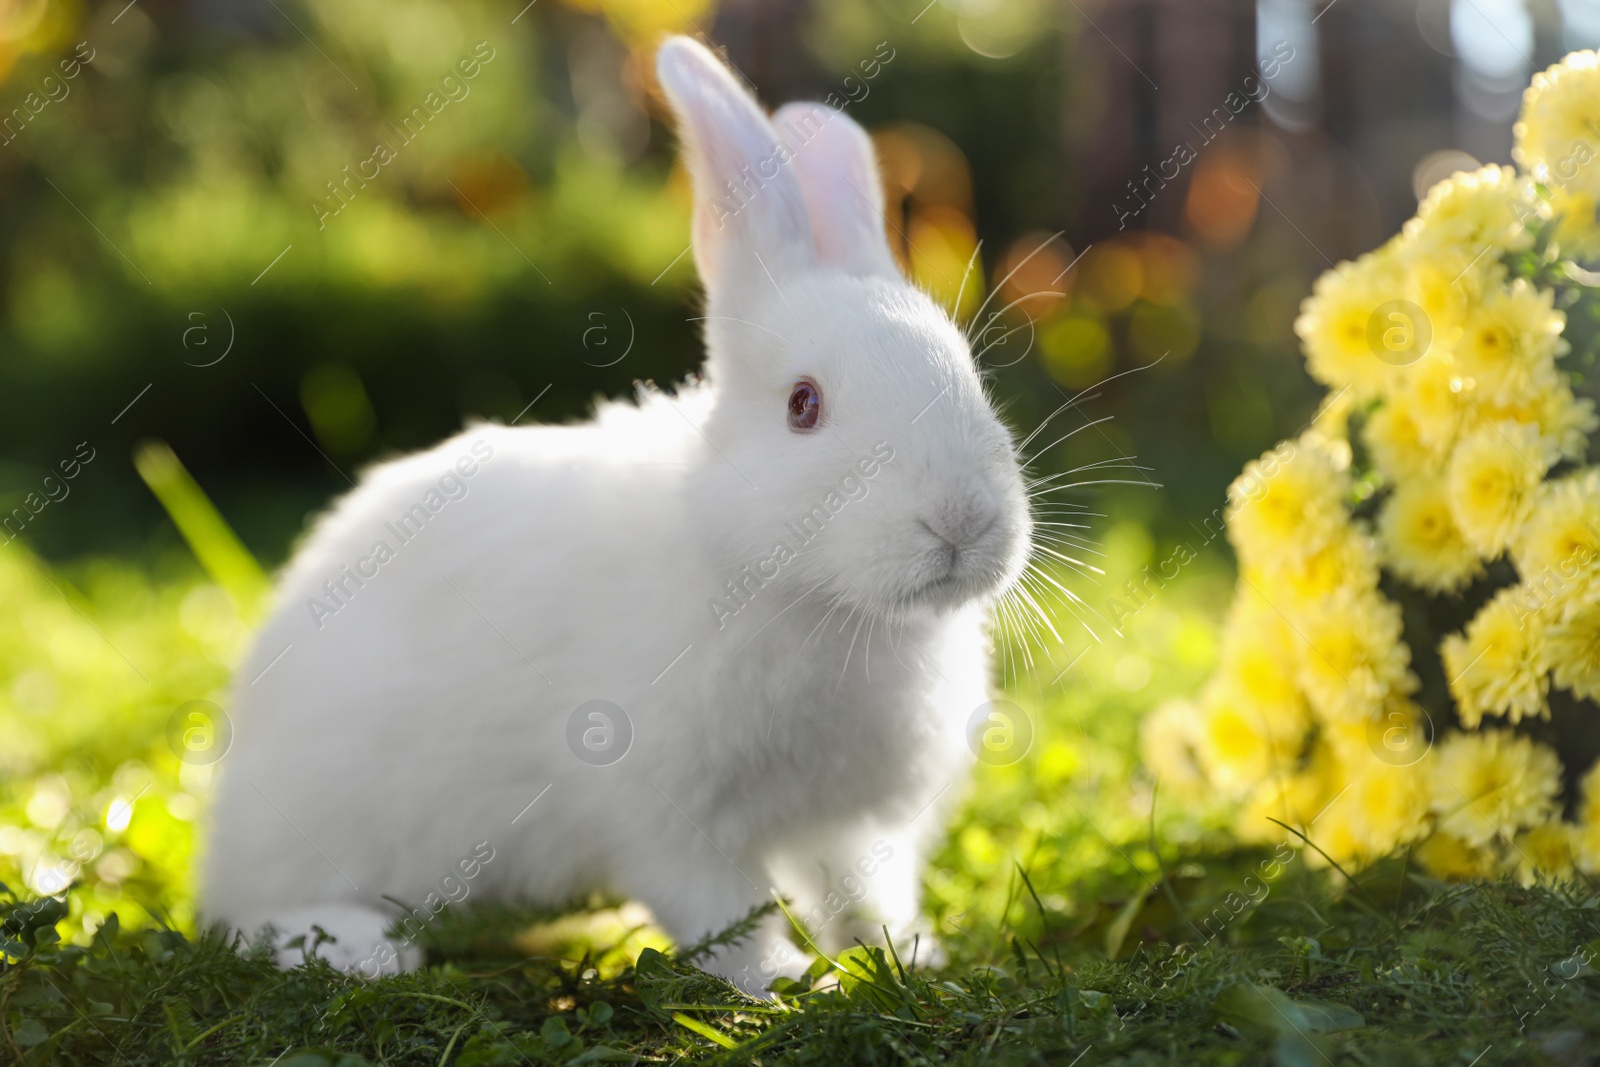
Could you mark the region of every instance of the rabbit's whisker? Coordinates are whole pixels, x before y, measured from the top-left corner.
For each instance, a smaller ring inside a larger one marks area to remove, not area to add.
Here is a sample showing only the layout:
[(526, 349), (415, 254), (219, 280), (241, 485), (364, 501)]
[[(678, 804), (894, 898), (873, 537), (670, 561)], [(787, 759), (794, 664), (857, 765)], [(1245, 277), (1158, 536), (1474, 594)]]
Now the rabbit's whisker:
[(1125, 470), (1150, 471), (1154, 469), (1127, 461), (1133, 457), (1124, 457), (1120, 459), (1107, 459), (1084, 464), (1074, 468), (1036, 479), (1026, 485), (1027, 489), (1031, 490), (1048, 484), (1059, 479), (1086, 472), (1105, 470)]
[(1038, 550), (1064, 563), (1081, 575), (1094, 581), (1093, 575), (1105, 576), (1104, 570), (1075, 558), (1047, 545), (1041, 544), (1036, 546)]
[(1020, 603), (1026, 604), (1033, 610), (1039, 621), (1048, 630), (1058, 643), (1064, 643), (1064, 639), (1059, 634), (1048, 615), (1043, 609), (1038, 602), (1029, 586), (1030, 576), (1026, 573), (1016, 587)]
[[(1049, 236), (1024, 258), (1014, 265), (1000, 281), (991, 290), (989, 294), (974, 313), (973, 324), (977, 323), (982, 317), (984, 310), (994, 298), (1016, 274), (1024, 266), (1047, 247), (1051, 242), (1063, 236), (1066, 231), (1062, 230)], [(971, 329), (969, 325), (968, 341), (971, 342)]]
[(957, 293), (949, 311), (950, 316), (953, 322), (958, 315), (965, 288), (981, 250), (982, 241), (980, 238), (976, 243), (973, 251), (970, 256), (959, 285)]
[(1078, 433), (1113, 420), (1115, 416), (1107, 416), (1086, 423), (1057, 438), (1049, 444), (1040, 448), (1031, 455), (1026, 458), (1025, 462), (1030, 465), (1050, 449), (1062, 443)]
[[(1062, 584), (1031, 559), (1026, 570), (1052, 587), (1064, 597), (1069, 608), (1076, 614), (1081, 610), (1087, 611), (1119, 636), (1123, 636), (1120, 630), (1102, 617), (1078, 594)], [(1080, 621), (1096, 640), (1100, 641), (1099, 637), (1079, 614)]]
[(1101, 479), (1066, 483), (1051, 487), (1048, 492), (1054, 492), (1103, 485), (1128, 485), (1149, 488), (1162, 488), (1162, 484), (1142, 480), (1120, 479)]
[(1046, 417), (1044, 421), (1017, 446), (1018, 450), (1025, 448), (1055, 417), (1086, 399), (1095, 399), (1099, 394), (1089, 395), (1094, 391), (1119, 378), (1149, 369), (1159, 364), (1165, 357), (1166, 352), (1151, 363), (1132, 368), (1110, 375), (1091, 385), (1070, 398)]
[[(1035, 329), (1034, 319), (1030, 316), (1021, 323), (1008, 329), (993, 340), (987, 342), (973, 357), (975, 362), (981, 360), (984, 355), (994, 347), (1004, 343), (1013, 334), (1025, 328)], [(1023, 295), (995, 312), (990, 318), (991, 323), (1024, 301), (1038, 297), (1048, 296), (1065, 297), (1065, 292), (1053, 290), (1040, 290)], [(990, 328), (986, 322), (984, 331), (978, 335), (981, 339)], [(1023, 357), (1019, 356), (1017, 360), (1002, 366), (1012, 366)]]

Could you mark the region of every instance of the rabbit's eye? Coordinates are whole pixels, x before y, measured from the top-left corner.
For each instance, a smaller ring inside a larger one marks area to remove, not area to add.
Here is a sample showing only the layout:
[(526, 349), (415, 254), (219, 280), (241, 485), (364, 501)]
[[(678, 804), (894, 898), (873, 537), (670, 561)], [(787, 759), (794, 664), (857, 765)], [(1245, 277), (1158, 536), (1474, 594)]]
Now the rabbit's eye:
[(816, 384), (808, 380), (803, 380), (795, 384), (788, 403), (788, 421), (790, 428), (796, 431), (808, 431), (814, 429), (819, 421), (822, 405), (821, 391)]

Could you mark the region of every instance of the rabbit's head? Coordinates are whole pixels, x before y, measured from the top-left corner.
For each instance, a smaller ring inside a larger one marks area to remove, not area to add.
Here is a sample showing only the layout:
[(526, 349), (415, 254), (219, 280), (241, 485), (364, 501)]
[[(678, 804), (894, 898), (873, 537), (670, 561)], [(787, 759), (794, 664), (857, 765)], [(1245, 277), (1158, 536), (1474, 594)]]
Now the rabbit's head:
[(1011, 434), (994, 412), (963, 333), (941, 307), (902, 276), (886, 242), (882, 193), (871, 141), (854, 121), (819, 103), (788, 104), (769, 119), (711, 52), (685, 37), (668, 39), (658, 54), (658, 76), (675, 113), (694, 187), (693, 252), (707, 293), (705, 326), (712, 405), (701, 429), (712, 450), (705, 469), (696, 472), (690, 505), (718, 560), (734, 569), (749, 563), (760, 581), (807, 587), (891, 614), (941, 612), (1000, 591), (1020, 575), (1032, 536), (1027, 501)]

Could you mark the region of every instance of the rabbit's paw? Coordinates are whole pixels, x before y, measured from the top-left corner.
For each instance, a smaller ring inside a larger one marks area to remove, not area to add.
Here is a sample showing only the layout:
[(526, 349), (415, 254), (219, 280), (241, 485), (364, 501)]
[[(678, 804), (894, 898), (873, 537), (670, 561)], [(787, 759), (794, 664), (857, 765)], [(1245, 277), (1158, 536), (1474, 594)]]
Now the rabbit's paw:
[(424, 955), (417, 946), (390, 938), (387, 932), (394, 922), (378, 910), (354, 904), (339, 903), (298, 908), (271, 916), (265, 923), (280, 969), (289, 969), (317, 957), (338, 970), (371, 978), (413, 970), (421, 964)]
[(727, 946), (702, 963), (704, 969), (725, 979), (746, 994), (758, 998), (771, 997), (770, 985), (779, 978), (798, 979), (811, 964), (810, 956), (783, 938), (776, 938), (764, 943)]

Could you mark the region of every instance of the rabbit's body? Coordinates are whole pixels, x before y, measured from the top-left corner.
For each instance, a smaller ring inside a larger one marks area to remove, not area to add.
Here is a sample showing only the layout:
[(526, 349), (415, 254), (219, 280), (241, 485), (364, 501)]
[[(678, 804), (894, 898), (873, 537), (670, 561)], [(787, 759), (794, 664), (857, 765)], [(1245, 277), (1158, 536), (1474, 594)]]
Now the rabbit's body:
[[(282, 580), (277, 609), (242, 671), (234, 703), (235, 745), (216, 805), (206, 881), (208, 914), (248, 932), (324, 902), (358, 902), (380, 910), (386, 896), (436, 911), (464, 885), (469, 895), (562, 903), (594, 889), (645, 899), (672, 933), (692, 940), (762, 902), (783, 871), (802, 872), (786, 889), (805, 915), (867, 856), (880, 868), (868, 882), (916, 877), (914, 839), (940, 826), (934, 802), (962, 768), (964, 715), (982, 701), (988, 672), (977, 609), (896, 635), (879, 626), (866, 640), (840, 609), (823, 625), (830, 603), (762, 588), (722, 630), (708, 604), (737, 570), (697, 558), (684, 478), (710, 448), (688, 420), (703, 417), (703, 389), (670, 400), (655, 394), (641, 408), (610, 404), (594, 425), (544, 428), (476, 427), (426, 452), (378, 468), (320, 524)], [(611, 700), (632, 719), (633, 746), (617, 764), (595, 767), (574, 757), (567, 740), (569, 714), (591, 699)], [(396, 524), (464, 456), (478, 469), (419, 531)], [(382, 540), (396, 551), (359, 587), (346, 574)], [(903, 930), (916, 917), (909, 885), (875, 893), (904, 901), (884, 916)], [(494, 855), (471, 880), (458, 868), (463, 858), (481, 858), (485, 841)], [(330, 616), (307, 605), (337, 605), (323, 584), (332, 581), (345, 603)], [(337, 912), (319, 925), (338, 936)]]
[[(205, 864), (204, 912), (250, 934), (269, 922), (285, 937), (319, 925), (341, 941), (328, 958), (372, 973), (415, 958), (376, 937), (399, 899), (427, 916), (465, 895), (562, 903), (596, 888), (636, 897), (681, 941), (717, 931), (778, 892), (792, 898), (826, 947), (878, 932), (909, 935), (916, 921), (921, 857), (969, 757), (965, 731), (989, 684), (988, 601), (1016, 575), (1028, 546), (1026, 501), (1007, 432), (993, 416), (960, 333), (937, 306), (898, 277), (868, 195), (829, 230), (782, 166), (725, 225), (697, 216), (695, 253), (708, 282), (707, 383), (604, 406), (592, 423), (567, 427), (475, 427), (433, 449), (377, 468), (320, 523), (283, 576), (275, 611), (235, 684), (233, 747), (224, 764)], [(707, 53), (680, 38), (663, 49), (663, 80), (687, 124), (698, 190), (716, 169), (755, 159), (773, 129)], [(792, 160), (810, 198), (831, 174), (876, 191), (865, 135), (838, 116)], [(712, 964), (753, 990), (800, 964), (777, 920)]]

